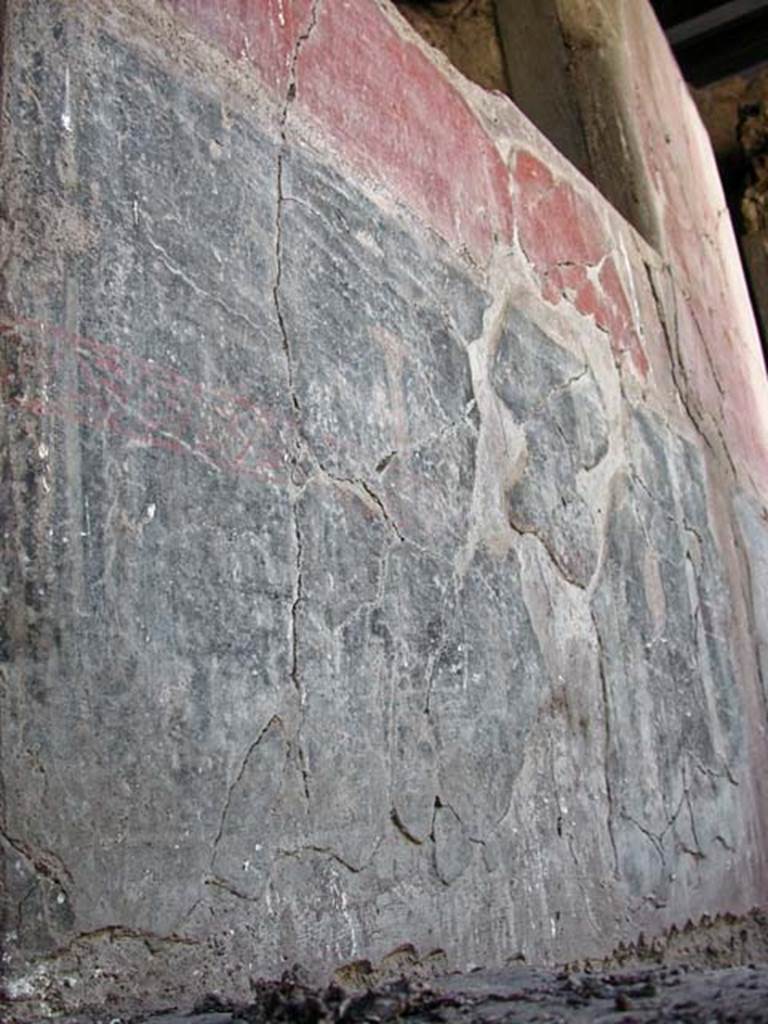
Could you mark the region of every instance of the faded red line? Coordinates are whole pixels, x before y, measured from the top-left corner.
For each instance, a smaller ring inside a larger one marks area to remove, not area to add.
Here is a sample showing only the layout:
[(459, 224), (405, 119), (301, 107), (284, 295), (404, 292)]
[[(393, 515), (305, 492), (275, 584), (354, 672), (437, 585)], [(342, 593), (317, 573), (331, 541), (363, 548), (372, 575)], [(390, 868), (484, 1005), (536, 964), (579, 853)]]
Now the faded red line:
[[(285, 474), (286, 466), (275, 440), (280, 436), (276, 418), (244, 395), (219, 388), (208, 389), (161, 364), (127, 353), (118, 347), (67, 330), (55, 324), (29, 318), (0, 320), (0, 334), (19, 345), (22, 365), (18, 371), (6, 370), (1, 381), (7, 386), (15, 382), (24, 385), (27, 370), (33, 386), (40, 384), (34, 379), (42, 369), (52, 390), (60, 392), (53, 398), (36, 395), (8, 396), (7, 403), (39, 416), (49, 415), (96, 430), (117, 434), (138, 445), (196, 457), (213, 466), (248, 476), (266, 477), (273, 481), (276, 469)], [(29, 348), (42, 341), (49, 365), (43, 366), (31, 364)], [(77, 375), (78, 389), (67, 392), (64, 383), (68, 370)], [(64, 359), (65, 351), (74, 356), (75, 362), (68, 368)], [(245, 462), (249, 453), (258, 453), (258, 464)]]

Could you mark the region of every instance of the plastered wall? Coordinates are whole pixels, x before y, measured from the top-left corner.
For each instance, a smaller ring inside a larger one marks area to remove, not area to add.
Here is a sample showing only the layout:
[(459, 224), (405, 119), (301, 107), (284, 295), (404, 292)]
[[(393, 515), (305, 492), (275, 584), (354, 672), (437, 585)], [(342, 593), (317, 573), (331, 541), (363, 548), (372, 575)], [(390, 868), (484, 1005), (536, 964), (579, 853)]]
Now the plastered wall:
[(653, 249), (504, 98), (467, 83), (415, 35), (389, 4), (372, 0), (250, 0), (246, 3), (11, 0), (4, 5), (2, 272), (2, 666), (0, 673), (4, 993), (19, 1018), (90, 1004), (172, 1006), (208, 991), (245, 995), (250, 979), (301, 961), (318, 978), (362, 957), (378, 960), (405, 942), (445, 966), (584, 958), (698, 915), (765, 902), (767, 557), (767, 382), (706, 137), (648, 10), (632, 0), (617, 25), (628, 129), (635, 132), (660, 234)]

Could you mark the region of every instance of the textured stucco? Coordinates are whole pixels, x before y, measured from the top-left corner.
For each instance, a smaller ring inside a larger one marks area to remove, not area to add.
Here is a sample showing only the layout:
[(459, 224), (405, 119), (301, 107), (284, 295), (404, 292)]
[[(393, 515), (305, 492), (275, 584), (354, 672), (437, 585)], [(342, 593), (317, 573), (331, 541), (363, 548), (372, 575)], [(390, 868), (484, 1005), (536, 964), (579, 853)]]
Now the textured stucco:
[[(20, 1017), (106, 998), (171, 1006), (209, 990), (245, 994), (250, 979), (300, 960), (318, 977), (361, 957), (380, 958), (405, 941), (454, 965), (585, 957), (704, 912), (742, 910), (765, 899), (765, 605), (759, 583), (766, 547), (761, 451), (728, 415), (730, 376), (720, 406), (706, 405), (712, 365), (691, 374), (694, 272), (655, 253), (502, 97), (488, 96), (434, 61), (390, 6), (370, 0), (231, 4), (31, 1), (7, 4), (3, 90), (2, 466), (3, 608), (0, 743), (5, 990)], [(738, 344), (752, 351), (748, 324)]]

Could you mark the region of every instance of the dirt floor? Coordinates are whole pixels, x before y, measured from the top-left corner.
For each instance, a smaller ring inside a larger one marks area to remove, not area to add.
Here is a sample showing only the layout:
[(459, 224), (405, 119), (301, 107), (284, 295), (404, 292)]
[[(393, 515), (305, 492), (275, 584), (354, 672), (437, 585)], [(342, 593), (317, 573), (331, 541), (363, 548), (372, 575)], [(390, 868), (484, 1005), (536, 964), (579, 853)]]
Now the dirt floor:
[(536, 967), (517, 961), (502, 969), (445, 974), (438, 956), (419, 957), (414, 949), (406, 945), (377, 966), (364, 960), (344, 967), (324, 990), (310, 986), (298, 966), (278, 981), (253, 981), (251, 1000), (242, 1004), (227, 1003), (213, 993), (196, 1007), (163, 1013), (116, 1016), (95, 1008), (85, 1014), (57, 1018), (60, 1024), (297, 1024), (387, 1024), (401, 1020), (410, 1024), (551, 1024), (601, 1021), (607, 1024), (649, 1024), (653, 1022), (768, 1022), (768, 912), (755, 910), (745, 916), (725, 915), (673, 930), (651, 941), (644, 940), (618, 949), (603, 961), (582, 961), (558, 967)]
[(289, 975), (278, 983), (263, 983), (255, 989), (253, 1002), (245, 1007), (223, 1007), (213, 1002), (199, 1007), (196, 1016), (163, 1015), (151, 1019), (152, 1024), (217, 1024), (287, 1022), (299, 1024), (377, 1024), (406, 1019), (414, 1024), (477, 1022), (484, 1024), (525, 1024), (542, 1022), (689, 1022), (768, 1021), (768, 965), (699, 970), (685, 966), (667, 966), (592, 973), (559, 971), (519, 966), (497, 971), (482, 971), (434, 979), (430, 982), (402, 979), (363, 993), (349, 994), (335, 985), (321, 992), (306, 988)]

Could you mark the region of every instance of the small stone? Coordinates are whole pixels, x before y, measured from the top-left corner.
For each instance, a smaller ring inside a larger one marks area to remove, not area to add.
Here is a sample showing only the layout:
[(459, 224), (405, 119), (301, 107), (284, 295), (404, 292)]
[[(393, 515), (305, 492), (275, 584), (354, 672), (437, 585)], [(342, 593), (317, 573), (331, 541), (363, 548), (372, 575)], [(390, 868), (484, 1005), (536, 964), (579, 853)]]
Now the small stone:
[(615, 1001), (615, 1009), (621, 1011), (631, 1010), (635, 1005), (625, 992), (621, 991), (616, 994)]

